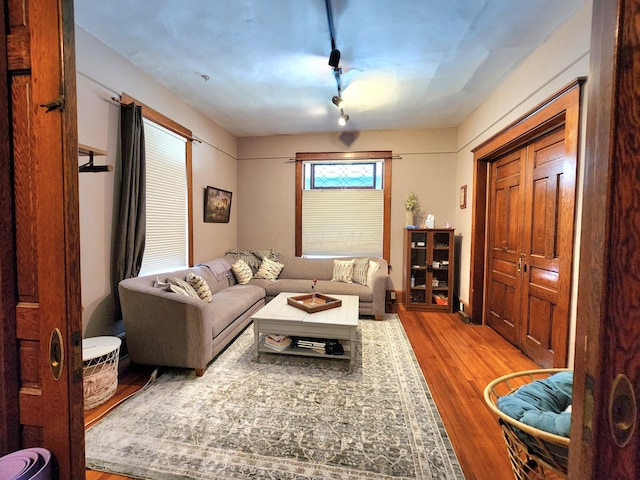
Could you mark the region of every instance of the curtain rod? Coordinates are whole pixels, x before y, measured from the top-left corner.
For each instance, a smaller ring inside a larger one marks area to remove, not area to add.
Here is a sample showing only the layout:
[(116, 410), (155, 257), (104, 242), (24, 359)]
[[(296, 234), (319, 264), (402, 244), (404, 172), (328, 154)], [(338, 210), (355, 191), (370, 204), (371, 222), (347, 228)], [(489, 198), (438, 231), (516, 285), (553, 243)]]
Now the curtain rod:
[[(187, 139), (187, 140), (199, 143), (203, 143), (203, 140), (200, 139), (192, 135), (188, 137), (180, 133), (177, 133), (180, 135)], [(115, 96), (111, 96), (111, 99), (115, 102), (121, 105), (128, 106), (132, 104), (124, 102), (119, 98)]]
[[(383, 160), (383, 158), (353, 158), (335, 157), (337, 158), (329, 157), (324, 158), (310, 159), (304, 159), (290, 158), (285, 163), (308, 162), (310, 161), (315, 162), (321, 162), (326, 160), (333, 161), (339, 161), (343, 162), (348, 161), (360, 161), (365, 162), (373, 160)], [(393, 155), (386, 158), (395, 159), (402, 159), (401, 155)]]

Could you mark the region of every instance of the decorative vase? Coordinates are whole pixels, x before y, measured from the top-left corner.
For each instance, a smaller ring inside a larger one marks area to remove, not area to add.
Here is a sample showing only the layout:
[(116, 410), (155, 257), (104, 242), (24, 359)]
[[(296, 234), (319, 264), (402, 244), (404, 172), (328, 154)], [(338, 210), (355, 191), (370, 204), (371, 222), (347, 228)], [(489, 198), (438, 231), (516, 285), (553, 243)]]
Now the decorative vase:
[(406, 226), (410, 226), (414, 225), (414, 211), (412, 210), (406, 209), (406, 217), (405, 224)]

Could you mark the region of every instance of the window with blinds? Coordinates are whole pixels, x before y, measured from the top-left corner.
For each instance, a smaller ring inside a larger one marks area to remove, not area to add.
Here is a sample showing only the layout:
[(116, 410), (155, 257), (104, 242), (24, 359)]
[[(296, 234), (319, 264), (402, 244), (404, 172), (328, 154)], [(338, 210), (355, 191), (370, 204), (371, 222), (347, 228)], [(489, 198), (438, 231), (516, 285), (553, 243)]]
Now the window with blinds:
[(140, 276), (176, 269), (188, 267), (188, 196), (186, 158), (186, 139), (150, 120), (145, 117), (144, 126), (146, 161), (146, 235), (145, 248)]
[(358, 162), (321, 163), (315, 162), (304, 162), (304, 187), (302, 193), (302, 255), (307, 256), (383, 256), (384, 208), (384, 192), (382, 184), (384, 162), (380, 161), (366, 160)]

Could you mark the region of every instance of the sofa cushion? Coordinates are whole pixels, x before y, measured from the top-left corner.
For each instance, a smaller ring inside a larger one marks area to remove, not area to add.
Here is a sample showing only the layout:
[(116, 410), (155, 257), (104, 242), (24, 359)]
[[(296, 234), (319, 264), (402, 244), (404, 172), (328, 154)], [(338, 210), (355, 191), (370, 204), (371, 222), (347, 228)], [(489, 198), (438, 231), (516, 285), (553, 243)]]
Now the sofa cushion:
[(369, 260), (369, 268), (368, 266), (366, 285), (370, 287), (373, 283), (373, 279), (376, 273), (380, 267), (379, 263)]
[[(179, 294), (185, 295), (194, 298), (200, 299), (200, 297), (193, 287), (185, 280), (177, 277), (166, 277), (165, 283), (169, 285), (169, 290)], [(155, 282), (159, 284), (162, 282)]]
[(355, 260), (334, 260), (334, 265), (333, 272), (331, 280), (334, 281), (349, 283), (353, 283), (353, 272)]
[(277, 262), (265, 257), (262, 261), (260, 267), (254, 277), (274, 281), (277, 279), (284, 266), (283, 264)]
[[(353, 283), (335, 282), (328, 280), (318, 280), (315, 290), (317, 293), (329, 295), (354, 295), (358, 296), (360, 302), (369, 303), (373, 302), (373, 291), (369, 287)], [(311, 293), (311, 289), (312, 281), (304, 279), (292, 279), (280, 278), (274, 282), (257, 279), (251, 281), (252, 285), (260, 286), (264, 288), (268, 297), (271, 298), (276, 296), (281, 292), (304, 293)]]
[(557, 435), (568, 437), (570, 432), (571, 413), (566, 410), (572, 403), (573, 371), (563, 371), (542, 379), (533, 381), (518, 388), (511, 394), (500, 397), (497, 402), (498, 408), (507, 415), (529, 426)]
[(233, 271), (239, 284), (243, 285), (248, 283), (251, 279), (253, 277), (253, 273), (251, 269), (244, 260), (238, 259), (232, 266)]
[(187, 275), (187, 281), (195, 290), (200, 298), (205, 301), (210, 302), (212, 297), (211, 291), (205, 279), (202, 277), (190, 271)]
[(231, 257), (232, 259), (231, 263), (234, 263), (238, 259), (242, 259), (250, 268), (253, 274), (257, 273), (262, 261), (266, 258), (276, 261), (279, 261), (279, 252), (275, 249), (263, 249), (261, 250), (253, 249), (247, 250), (229, 250), (224, 253), (227, 258)]
[(353, 282), (362, 285), (367, 285), (367, 276), (369, 265), (369, 258), (356, 258), (353, 268)]
[(237, 318), (243, 314), (255, 304), (261, 301), (265, 296), (265, 290), (255, 285), (242, 285), (238, 284), (230, 287), (214, 295), (208, 308), (211, 308), (212, 322), (212, 338), (214, 338)]

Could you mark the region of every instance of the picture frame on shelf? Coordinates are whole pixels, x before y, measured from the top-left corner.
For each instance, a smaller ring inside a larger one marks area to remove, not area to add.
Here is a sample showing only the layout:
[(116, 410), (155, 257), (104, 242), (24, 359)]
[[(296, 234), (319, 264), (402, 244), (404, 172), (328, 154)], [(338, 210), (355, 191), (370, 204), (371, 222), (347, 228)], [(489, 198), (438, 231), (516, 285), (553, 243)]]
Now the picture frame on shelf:
[(204, 189), (204, 222), (209, 223), (228, 223), (230, 220), (230, 213), (232, 197), (232, 192), (209, 186)]

